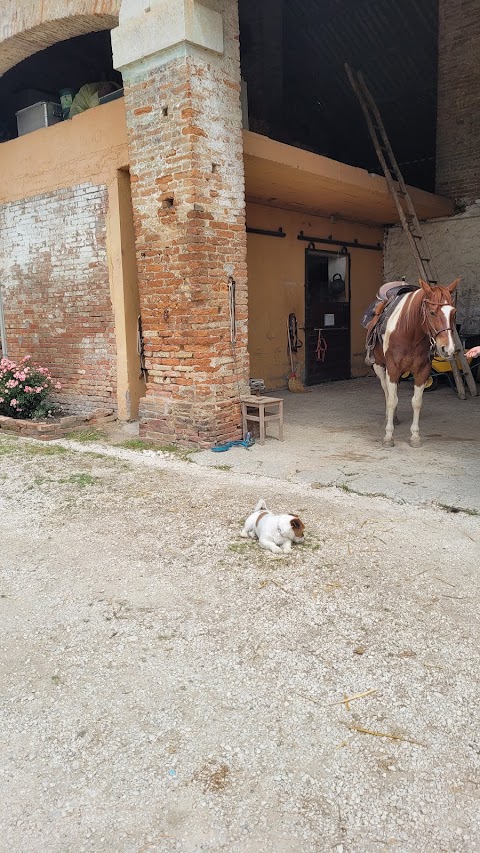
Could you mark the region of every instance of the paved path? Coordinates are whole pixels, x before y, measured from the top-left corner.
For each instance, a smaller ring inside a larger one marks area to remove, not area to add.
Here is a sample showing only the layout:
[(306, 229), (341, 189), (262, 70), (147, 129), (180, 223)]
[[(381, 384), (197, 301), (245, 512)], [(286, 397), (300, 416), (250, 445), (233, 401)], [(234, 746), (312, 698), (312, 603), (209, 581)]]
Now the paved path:
[[(333, 485), (364, 495), (381, 494), (400, 502), (424, 504), (435, 503), (480, 513), (480, 396), (461, 401), (449, 387), (443, 387), (425, 395), (421, 418), (422, 448), (412, 448), (408, 443), (411, 414), (411, 384), (406, 382), (400, 384), (399, 416), (402, 422), (396, 429), (394, 448), (382, 448), (384, 413), (383, 394), (377, 379), (371, 378), (318, 386), (306, 394), (279, 393), (285, 400), (285, 441), (280, 443), (272, 437), (262, 448), (257, 444), (250, 451), (234, 448), (221, 455), (207, 451), (195, 455), (195, 462), (204, 465), (228, 464), (237, 472), (260, 474), (292, 482), (316, 483), (320, 486)], [(273, 425), (270, 434), (276, 435)]]

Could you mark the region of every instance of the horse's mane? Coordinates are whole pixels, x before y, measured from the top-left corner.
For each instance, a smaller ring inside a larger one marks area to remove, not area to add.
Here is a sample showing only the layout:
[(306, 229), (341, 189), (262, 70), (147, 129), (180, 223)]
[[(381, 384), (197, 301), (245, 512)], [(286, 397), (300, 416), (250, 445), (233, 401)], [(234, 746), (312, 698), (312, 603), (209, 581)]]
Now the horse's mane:
[(430, 295), (425, 292), (422, 288), (405, 297), (396, 328), (400, 332), (408, 336), (412, 335), (419, 332), (424, 320), (424, 304), (427, 299), (432, 303), (452, 305), (452, 300), (450, 292), (447, 288), (440, 285), (432, 286), (432, 291)]

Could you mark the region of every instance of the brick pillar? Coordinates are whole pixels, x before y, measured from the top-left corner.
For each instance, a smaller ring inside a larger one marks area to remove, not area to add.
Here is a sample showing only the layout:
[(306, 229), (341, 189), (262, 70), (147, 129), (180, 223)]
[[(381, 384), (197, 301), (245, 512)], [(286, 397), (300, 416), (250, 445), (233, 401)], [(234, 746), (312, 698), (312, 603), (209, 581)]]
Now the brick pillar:
[[(237, 0), (210, 0), (208, 8), (192, 0), (122, 0), (119, 26), (112, 34), (114, 64), (123, 74), (130, 153), (130, 163), (141, 311), (148, 373), (147, 394), (140, 402), (141, 435), (161, 441), (201, 446), (240, 436), (239, 395), (247, 390), (248, 373), (247, 334), (247, 287), (245, 209)], [(229, 276), (236, 282), (237, 336), (234, 358), (231, 345), (228, 292)]]
[(436, 191), (468, 204), (480, 197), (480, 9), (478, 0), (439, 0), (438, 77)]

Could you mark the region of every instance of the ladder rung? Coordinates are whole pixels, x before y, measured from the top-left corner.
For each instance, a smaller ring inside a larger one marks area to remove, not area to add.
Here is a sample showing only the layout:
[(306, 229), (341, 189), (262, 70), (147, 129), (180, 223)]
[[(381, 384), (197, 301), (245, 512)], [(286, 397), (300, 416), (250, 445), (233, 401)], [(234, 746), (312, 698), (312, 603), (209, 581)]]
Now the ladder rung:
[[(352, 73), (351, 69), (346, 65), (348, 75), (365, 114), (369, 131), (379, 160), (386, 178), (388, 187), (399, 214), (402, 226), (409, 239), (417, 241), (425, 241), (422, 229), (406, 186), (381, 117), (362, 77), (359, 72)], [(428, 277), (436, 272), (430, 258), (421, 256), (429, 249), (426, 242), (422, 245), (416, 245), (410, 241), (411, 248), (419, 267), (422, 271), (422, 277), (431, 285), (439, 284), (437, 280)], [(456, 366), (455, 358), (451, 364)]]

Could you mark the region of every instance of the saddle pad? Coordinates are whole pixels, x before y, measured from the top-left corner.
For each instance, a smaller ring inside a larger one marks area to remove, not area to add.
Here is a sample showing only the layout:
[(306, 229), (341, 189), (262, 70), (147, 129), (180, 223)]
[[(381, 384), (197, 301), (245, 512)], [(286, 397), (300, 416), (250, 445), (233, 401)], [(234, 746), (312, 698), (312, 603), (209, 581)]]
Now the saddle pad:
[[(406, 293), (413, 292), (419, 289), (418, 286), (401, 283), (398, 285), (392, 282), (387, 294), (388, 298), (380, 319), (378, 326), (385, 316), (387, 320), (398, 303), (398, 297), (405, 295)], [(379, 302), (383, 300), (377, 296), (368, 307), (364, 313), (361, 320), (361, 325), (367, 329), (375, 314), (375, 309)]]
[(405, 294), (403, 293), (397, 295), (387, 303), (377, 322), (375, 324), (367, 333), (366, 345), (367, 355), (372, 353), (377, 343), (382, 344), (382, 338), (385, 332), (388, 320), (397, 306), (399, 302)]
[(361, 326), (367, 329), (374, 316), (375, 312), (375, 308), (378, 303), (376, 299), (371, 302), (367, 309), (365, 311), (361, 319)]

